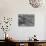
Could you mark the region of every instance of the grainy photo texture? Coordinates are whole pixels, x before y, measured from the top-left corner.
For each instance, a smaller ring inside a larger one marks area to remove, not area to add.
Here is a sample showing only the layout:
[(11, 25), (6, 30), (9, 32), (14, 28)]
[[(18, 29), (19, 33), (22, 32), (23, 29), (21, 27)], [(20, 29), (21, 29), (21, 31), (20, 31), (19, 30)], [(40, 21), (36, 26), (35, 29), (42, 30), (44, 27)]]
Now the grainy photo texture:
[(28, 15), (30, 14), (19, 14), (18, 17), (18, 26), (34, 26), (34, 15), (32, 14)]

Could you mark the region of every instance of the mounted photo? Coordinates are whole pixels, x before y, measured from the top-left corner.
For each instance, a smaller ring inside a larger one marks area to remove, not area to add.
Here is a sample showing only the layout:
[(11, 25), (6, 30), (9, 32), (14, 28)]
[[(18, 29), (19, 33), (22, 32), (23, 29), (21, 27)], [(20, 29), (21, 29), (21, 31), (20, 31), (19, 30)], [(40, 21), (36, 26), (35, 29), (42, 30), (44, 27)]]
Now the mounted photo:
[(35, 21), (34, 14), (19, 14), (18, 17), (18, 26), (34, 26)]

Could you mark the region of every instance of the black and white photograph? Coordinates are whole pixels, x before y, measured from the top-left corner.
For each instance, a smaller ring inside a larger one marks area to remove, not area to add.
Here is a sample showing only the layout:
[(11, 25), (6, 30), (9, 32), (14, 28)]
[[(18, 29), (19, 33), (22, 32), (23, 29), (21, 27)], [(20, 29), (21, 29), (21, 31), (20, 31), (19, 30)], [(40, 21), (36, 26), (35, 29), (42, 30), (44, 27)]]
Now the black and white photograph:
[(35, 22), (34, 15), (35, 14), (19, 14), (18, 17), (18, 26), (34, 26), (34, 20)]
[(0, 0), (0, 46), (46, 46), (46, 0)]

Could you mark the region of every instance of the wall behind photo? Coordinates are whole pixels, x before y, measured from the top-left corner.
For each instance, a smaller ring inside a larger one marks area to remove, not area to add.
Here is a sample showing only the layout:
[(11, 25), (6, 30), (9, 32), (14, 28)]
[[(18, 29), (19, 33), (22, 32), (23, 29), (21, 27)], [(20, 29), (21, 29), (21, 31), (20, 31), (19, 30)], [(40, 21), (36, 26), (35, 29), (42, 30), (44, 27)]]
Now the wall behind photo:
[[(45, 34), (46, 27), (45, 29), (46, 26), (45, 25), (46, 19), (45, 21), (46, 16), (45, 18), (46, 14), (46, 10), (45, 6), (43, 7), (38, 8), (34, 8), (30, 5), (28, 0), (0, 0), (0, 21), (4, 16), (7, 17), (12, 17), (13, 18), (12, 23), (12, 27), (11, 25), (10, 31), (7, 32), (13, 36), (11, 37), (13, 37), (17, 40), (28, 40), (30, 38), (28, 37), (33, 37), (34, 34), (36, 34), (38, 40), (46, 40), (46, 32)], [(34, 14), (35, 18), (35, 26), (31, 27), (32, 26), (28, 27), (19, 27), (18, 24), (18, 14)], [(1, 34), (0, 39), (4, 39), (3, 33), (4, 34), (2, 30), (0, 28), (0, 36)]]

